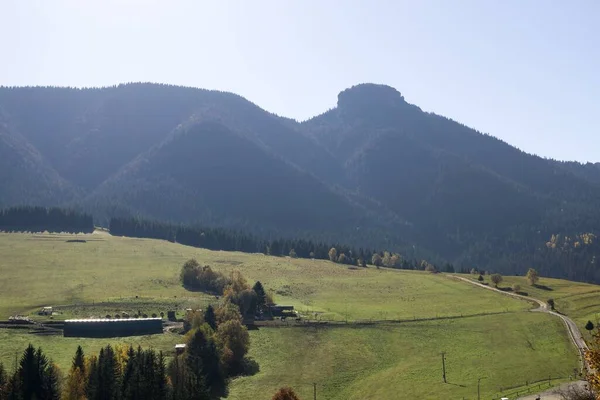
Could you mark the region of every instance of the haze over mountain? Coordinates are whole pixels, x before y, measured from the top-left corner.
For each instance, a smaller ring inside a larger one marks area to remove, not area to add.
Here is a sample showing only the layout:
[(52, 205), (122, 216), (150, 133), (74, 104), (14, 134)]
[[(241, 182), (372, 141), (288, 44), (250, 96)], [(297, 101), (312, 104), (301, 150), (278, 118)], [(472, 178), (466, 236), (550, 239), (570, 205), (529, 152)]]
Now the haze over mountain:
[[(547, 274), (587, 280), (600, 280), (594, 266), (597, 242), (577, 241), (578, 234), (597, 233), (600, 225), (600, 164), (563, 163), (527, 154), (495, 138), (408, 103), (398, 91), (385, 85), (361, 84), (340, 92), (337, 107), (302, 123), (274, 115), (235, 94), (159, 84), (130, 84), (98, 89), (41, 88), (0, 88), (0, 207), (21, 204), (77, 206), (93, 212), (99, 224), (112, 215), (131, 214), (160, 219), (241, 228), (264, 235), (274, 234), (322, 237), (352, 244), (399, 250), (407, 257), (423, 257), (516, 274), (532, 264)], [(559, 247), (546, 244), (557, 233), (562, 241)]]

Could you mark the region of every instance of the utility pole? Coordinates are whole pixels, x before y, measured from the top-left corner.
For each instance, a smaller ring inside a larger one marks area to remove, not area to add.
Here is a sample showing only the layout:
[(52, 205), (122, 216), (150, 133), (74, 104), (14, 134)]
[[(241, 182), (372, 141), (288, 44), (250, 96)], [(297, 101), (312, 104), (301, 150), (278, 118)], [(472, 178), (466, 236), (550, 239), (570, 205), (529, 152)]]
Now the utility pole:
[(478, 379), (477, 388), (478, 396), (477, 394), (477, 399), (480, 400), (480, 381), (483, 379), (485, 379), (485, 377), (479, 377)]
[(313, 384), (314, 392), (313, 390), (314, 396), (314, 400), (318, 399), (317, 398), (316, 391), (316, 385), (318, 384), (314, 383)]
[(444, 383), (447, 383), (446, 375), (445, 360), (445, 352), (442, 352), (441, 355), (442, 359), (443, 375), (443, 379)]

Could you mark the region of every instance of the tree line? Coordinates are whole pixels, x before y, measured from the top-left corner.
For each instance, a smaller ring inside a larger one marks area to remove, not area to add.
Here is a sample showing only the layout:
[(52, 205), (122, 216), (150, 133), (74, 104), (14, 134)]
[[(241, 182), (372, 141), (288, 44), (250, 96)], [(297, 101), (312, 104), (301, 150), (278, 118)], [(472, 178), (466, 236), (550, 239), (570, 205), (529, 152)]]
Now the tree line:
[[(248, 253), (261, 253), (274, 256), (286, 256), (298, 258), (330, 260), (338, 263), (366, 267), (367, 263), (394, 268), (424, 270), (430, 263), (414, 259), (404, 258), (400, 254), (364, 248), (357, 248), (346, 245), (326, 243), (311, 240), (282, 238), (267, 240), (248, 234), (239, 231), (222, 228), (208, 228), (197, 226), (182, 225), (133, 217), (115, 217), (110, 219), (109, 228), (112, 235), (121, 236), (160, 239), (195, 247), (205, 248), (210, 250), (237, 251)], [(447, 264), (442, 267), (434, 266), (438, 271), (454, 272), (454, 265)]]
[(58, 208), (54, 207), (50, 208), (34, 206), (19, 206), (0, 210), (0, 231), (15, 232), (41, 232), (45, 231), (52, 232), (87, 233), (93, 232), (94, 228), (93, 219), (91, 215), (78, 212), (74, 210)]

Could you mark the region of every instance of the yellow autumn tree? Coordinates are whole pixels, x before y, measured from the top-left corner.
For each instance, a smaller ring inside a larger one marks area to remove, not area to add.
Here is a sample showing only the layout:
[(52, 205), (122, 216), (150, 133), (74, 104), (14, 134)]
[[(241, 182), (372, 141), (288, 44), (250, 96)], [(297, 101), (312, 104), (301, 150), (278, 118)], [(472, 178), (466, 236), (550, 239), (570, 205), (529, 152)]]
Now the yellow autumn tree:
[(589, 344), (589, 350), (585, 354), (585, 359), (589, 367), (589, 371), (586, 378), (591, 388), (596, 395), (596, 399), (600, 399), (600, 329), (598, 329)]
[(80, 368), (76, 368), (73, 370), (71, 370), (66, 380), (64, 388), (63, 396), (62, 398), (66, 400), (86, 400), (85, 390), (86, 386), (85, 377), (84, 373), (82, 372)]
[(82, 400), (86, 399), (85, 389), (86, 387), (86, 364), (88, 360), (87, 360), (80, 345), (77, 350), (73, 359), (72, 364), (63, 389), (63, 399), (68, 400)]

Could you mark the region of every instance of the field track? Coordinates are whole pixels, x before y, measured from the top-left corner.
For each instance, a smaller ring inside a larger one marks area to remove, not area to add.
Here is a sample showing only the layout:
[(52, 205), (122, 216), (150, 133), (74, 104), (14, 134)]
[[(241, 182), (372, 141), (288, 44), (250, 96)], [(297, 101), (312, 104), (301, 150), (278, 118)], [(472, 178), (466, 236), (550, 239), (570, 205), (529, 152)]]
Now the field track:
[(506, 292), (490, 286), (481, 284), (470, 279), (458, 276), (454, 276), (452, 277), (486, 289), (495, 291), (502, 294), (535, 303), (540, 307), (530, 310), (533, 312), (544, 312), (560, 318), (564, 323), (570, 338), (572, 342), (577, 349), (580, 357), (581, 365), (582, 369), (589, 370), (589, 366), (585, 360), (585, 352), (589, 349), (587, 344), (583, 338), (583, 336), (576, 324), (572, 319), (567, 316), (551, 310), (548, 308), (548, 304), (538, 299), (520, 295), (515, 293)]

